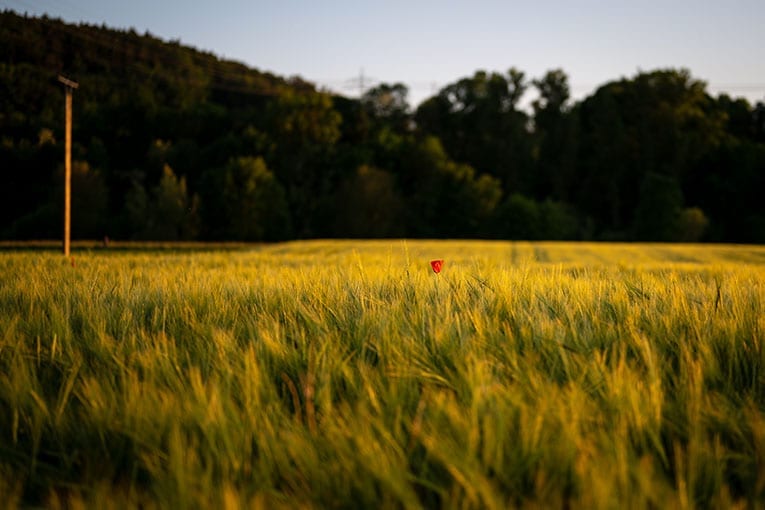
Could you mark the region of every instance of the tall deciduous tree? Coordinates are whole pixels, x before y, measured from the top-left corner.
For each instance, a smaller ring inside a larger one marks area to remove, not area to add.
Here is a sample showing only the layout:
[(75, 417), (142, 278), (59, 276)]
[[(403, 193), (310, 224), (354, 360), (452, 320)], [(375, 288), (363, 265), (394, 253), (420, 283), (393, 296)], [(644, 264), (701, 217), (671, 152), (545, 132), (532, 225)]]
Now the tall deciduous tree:
[(198, 196), (189, 196), (186, 183), (185, 177), (177, 177), (169, 165), (164, 165), (159, 183), (152, 190), (151, 194), (147, 193), (143, 185), (135, 180), (132, 187), (127, 196), (125, 206), (125, 215), (128, 222), (131, 237), (139, 239), (164, 240), (190, 240), (196, 238), (198, 231)]
[(385, 125), (397, 131), (406, 131), (409, 126), (409, 113), (410, 107), (408, 101), (408, 88), (401, 83), (389, 84), (383, 83), (365, 92), (361, 99), (363, 105), (372, 118)]
[(532, 179), (534, 196), (539, 199), (552, 198), (562, 201), (569, 201), (576, 178), (577, 134), (575, 113), (571, 112), (569, 103), (570, 93), (567, 76), (563, 70), (557, 69), (548, 72), (540, 79), (532, 81), (540, 96), (532, 103), (534, 114), (535, 137), (538, 149), (534, 175)]
[(312, 237), (320, 234), (327, 225), (317, 225), (318, 214), (323, 204), (334, 192), (335, 187), (343, 177), (332, 163), (335, 152), (335, 145), (341, 134), (340, 126), (342, 119), (333, 106), (331, 97), (327, 94), (313, 93), (308, 94), (288, 92), (281, 95), (271, 104), (268, 112), (273, 136), (278, 141), (272, 166), (276, 176), (283, 185), (298, 237)]
[(250, 241), (272, 241), (286, 239), (291, 236), (291, 221), (283, 187), (269, 170), (262, 158), (243, 157), (231, 160), (224, 168), (211, 170), (207, 173), (202, 198), (203, 217), (209, 229), (208, 236), (219, 239)]
[(407, 202), (407, 222), (410, 227), (412, 235), (428, 237), (438, 236), (449, 237), (483, 237), (488, 235), (491, 230), (490, 220), (502, 194), (501, 184), (497, 179), (487, 174), (479, 174), (469, 165), (451, 160), (446, 153), (440, 141), (434, 137), (429, 137), (410, 146), (402, 173), (409, 178), (408, 187), (410, 191), (406, 196)]
[(420, 129), (441, 139), (450, 157), (457, 161), (468, 163), (480, 172), (488, 173), (498, 178), (506, 189), (522, 190), (527, 188), (527, 179), (532, 159), (532, 147), (527, 115), (518, 108), (518, 103), (526, 90), (527, 86), (523, 73), (513, 68), (506, 75), (479, 71), (469, 78), (464, 78), (443, 88), (437, 95), (421, 104), (414, 117)]
[[(648, 173), (662, 175), (675, 179), (681, 186), (693, 179), (699, 164), (722, 140), (725, 129), (725, 117), (715, 110), (702, 82), (693, 79), (687, 70), (664, 70), (640, 74), (633, 78), (607, 84), (582, 103), (579, 109), (581, 138), (581, 160), (578, 172), (579, 180), (585, 184), (578, 194), (577, 205), (599, 218), (603, 229), (625, 232), (633, 220), (639, 202), (644, 200), (639, 191)], [(598, 195), (610, 210), (595, 214)]]
[(642, 241), (673, 241), (678, 238), (680, 231), (680, 223), (683, 204), (682, 192), (678, 183), (674, 177), (649, 172), (644, 178), (639, 194), (639, 203), (635, 212), (634, 229), (636, 239)]
[(389, 172), (364, 165), (359, 167), (354, 175), (346, 180), (339, 188), (336, 197), (336, 209), (334, 235), (341, 237), (367, 238), (400, 237), (405, 235), (403, 222), (404, 204), (396, 185), (394, 176)]

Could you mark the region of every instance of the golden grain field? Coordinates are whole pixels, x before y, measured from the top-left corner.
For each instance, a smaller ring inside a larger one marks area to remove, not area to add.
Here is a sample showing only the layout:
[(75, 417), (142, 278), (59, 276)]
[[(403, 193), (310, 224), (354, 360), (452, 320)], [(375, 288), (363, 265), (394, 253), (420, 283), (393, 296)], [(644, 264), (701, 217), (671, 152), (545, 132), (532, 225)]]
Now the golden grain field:
[[(631, 508), (760, 507), (765, 498), (765, 246), (383, 240), (379, 241), (305, 241), (273, 245), (220, 247), (117, 245), (107, 250), (79, 246), (71, 261), (49, 249), (6, 247), (0, 252), (0, 490), (4, 507), (171, 508)], [(433, 258), (446, 261), (438, 275), (429, 268)]]

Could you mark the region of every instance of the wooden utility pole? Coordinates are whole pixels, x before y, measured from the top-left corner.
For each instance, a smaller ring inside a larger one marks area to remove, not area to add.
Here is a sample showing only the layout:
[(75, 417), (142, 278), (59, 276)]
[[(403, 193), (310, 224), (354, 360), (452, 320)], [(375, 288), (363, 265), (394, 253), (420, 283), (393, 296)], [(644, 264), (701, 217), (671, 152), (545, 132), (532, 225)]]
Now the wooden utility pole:
[(72, 94), (73, 90), (79, 88), (77, 83), (59, 75), (58, 80), (65, 85), (65, 157), (64, 210), (64, 229), (63, 252), (65, 256), (69, 256), (70, 252), (71, 210), (71, 140), (72, 118)]

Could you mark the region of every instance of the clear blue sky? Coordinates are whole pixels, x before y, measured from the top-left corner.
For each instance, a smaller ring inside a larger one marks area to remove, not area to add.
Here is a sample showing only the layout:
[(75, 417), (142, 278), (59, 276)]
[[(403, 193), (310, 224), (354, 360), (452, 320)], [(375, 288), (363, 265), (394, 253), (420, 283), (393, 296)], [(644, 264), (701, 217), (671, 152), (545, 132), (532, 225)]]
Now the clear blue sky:
[(632, 76), (639, 70), (687, 67), (695, 78), (708, 82), (708, 91), (746, 97), (751, 102), (765, 99), (765, 0), (585, 0), (497, 1), (491, 0), (455, 1), (275, 0), (271, 1), (219, 0), (212, 2), (169, 0), (0, 0), (0, 7), (36, 15), (45, 14), (72, 22), (85, 22), (150, 33), (165, 40), (180, 39), (182, 43), (283, 76), (299, 75), (317, 84), (350, 95), (358, 94), (358, 79), (362, 69), (367, 80), (406, 83), (410, 89), (410, 102), (416, 104), (445, 85), (480, 69), (503, 72), (514, 66), (531, 78), (542, 76), (548, 69), (561, 68), (568, 74), (574, 97), (581, 98), (608, 81)]

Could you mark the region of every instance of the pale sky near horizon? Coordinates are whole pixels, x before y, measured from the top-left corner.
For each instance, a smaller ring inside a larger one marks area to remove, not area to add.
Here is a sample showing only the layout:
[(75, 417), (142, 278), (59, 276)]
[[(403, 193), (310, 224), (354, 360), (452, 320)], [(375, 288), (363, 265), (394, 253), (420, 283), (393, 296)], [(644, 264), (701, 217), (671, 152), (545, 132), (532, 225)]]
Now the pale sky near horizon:
[(688, 68), (694, 77), (706, 82), (712, 95), (723, 92), (755, 102), (765, 100), (765, 0), (645, 0), (637, 2), (614, 0), (549, 0), (530, 2), (488, 0), (442, 1), (287, 0), (275, 1), (218, 0), (214, 2), (132, 0), (126, 3), (107, 0), (0, 0), (0, 9), (113, 27), (150, 33), (164, 40), (179, 39), (181, 43), (285, 77), (297, 75), (318, 85), (349, 96), (356, 96), (362, 69), (366, 84), (402, 82), (408, 86), (413, 107), (446, 85), (480, 70), (505, 72), (512, 66), (524, 71), (528, 78), (539, 78), (549, 69), (562, 68), (568, 75), (574, 99), (580, 99), (607, 82), (660, 68)]

